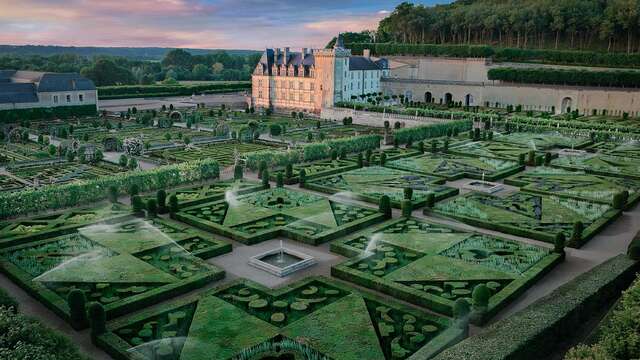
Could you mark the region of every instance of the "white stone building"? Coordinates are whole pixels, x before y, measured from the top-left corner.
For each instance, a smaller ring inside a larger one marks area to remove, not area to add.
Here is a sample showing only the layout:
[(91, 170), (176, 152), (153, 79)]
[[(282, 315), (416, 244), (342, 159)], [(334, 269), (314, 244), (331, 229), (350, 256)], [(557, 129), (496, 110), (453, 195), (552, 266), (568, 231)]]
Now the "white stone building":
[(0, 70), (0, 110), (61, 107), (93, 105), (97, 108), (97, 91), (93, 81), (74, 73), (57, 73), (26, 71)]
[(258, 108), (284, 109), (319, 113), (323, 107), (330, 107), (340, 101), (362, 100), (361, 95), (381, 93), (381, 78), (388, 73), (388, 62), (384, 59), (373, 59), (366, 53), (362, 56), (352, 56), (350, 50), (344, 48), (341, 35), (332, 49), (303, 49), (299, 52), (292, 52), (289, 48), (279, 49), (266, 49), (252, 74), (252, 92), (251, 105)]

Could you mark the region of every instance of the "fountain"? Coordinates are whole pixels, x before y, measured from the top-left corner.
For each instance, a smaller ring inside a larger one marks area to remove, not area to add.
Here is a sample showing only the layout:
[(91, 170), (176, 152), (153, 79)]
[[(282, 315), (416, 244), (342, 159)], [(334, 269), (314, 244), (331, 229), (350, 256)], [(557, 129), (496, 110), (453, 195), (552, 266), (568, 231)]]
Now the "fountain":
[(485, 193), (492, 194), (500, 191), (504, 188), (503, 184), (487, 181), (485, 181), (485, 172), (482, 172), (481, 180), (471, 180), (464, 184), (462, 188), (467, 190)]
[(279, 248), (273, 249), (263, 253), (254, 256), (249, 259), (249, 265), (250, 265), (263, 270), (280, 277), (284, 277), (299, 270), (306, 268), (315, 264), (315, 259), (312, 257), (301, 252), (290, 249), (284, 247), (282, 239)]

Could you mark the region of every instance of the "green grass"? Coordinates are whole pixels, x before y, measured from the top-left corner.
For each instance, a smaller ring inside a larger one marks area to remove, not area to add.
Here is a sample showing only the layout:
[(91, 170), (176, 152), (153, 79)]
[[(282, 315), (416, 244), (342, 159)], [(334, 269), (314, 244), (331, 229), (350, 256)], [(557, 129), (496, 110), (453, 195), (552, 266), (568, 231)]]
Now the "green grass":
[(584, 229), (580, 240), (571, 246), (580, 246), (621, 214), (621, 210), (615, 210), (609, 205), (561, 197), (520, 192), (503, 197), (480, 193), (471, 192), (436, 204), (434, 209), (436, 213), (459, 220), (472, 225), (553, 243), (557, 232), (563, 232), (568, 240), (571, 236), (574, 224), (579, 221), (583, 223)]
[(451, 317), (455, 300), (462, 298), (473, 304), (471, 297), (474, 286), (485, 284), (491, 291), (488, 310), (474, 321), (481, 323), (487, 320), (505, 306), (561, 260), (561, 256), (543, 248), (471, 232), (412, 218), (402, 218), (389, 221), (352, 236), (331, 243), (331, 251), (353, 258), (332, 268), (332, 275), (404, 300)]
[(463, 178), (483, 179), (493, 181), (507, 176), (523, 170), (524, 166), (514, 161), (490, 158), (462, 156), (445, 154), (427, 154), (422, 156), (405, 158), (391, 161), (385, 164), (388, 167), (409, 171), (422, 174), (445, 177), (450, 181)]
[(640, 198), (638, 191), (640, 188), (640, 180), (623, 178), (609, 177), (598, 175), (588, 174), (583, 171), (572, 171), (564, 169), (548, 167), (538, 167), (509, 177), (504, 180), (505, 184), (521, 187), (523, 191), (578, 199), (607, 204), (611, 204), (613, 200), (614, 195), (625, 190), (629, 192), (628, 206), (635, 204)]
[(50, 308), (65, 320), (69, 321), (69, 310), (66, 299), (72, 289), (81, 289), (89, 300), (103, 303), (109, 319), (192, 290), (224, 276), (224, 271), (201, 260), (198, 256), (205, 258), (231, 251), (230, 244), (176, 222), (159, 219), (145, 220), (129, 216), (105, 222), (97, 222), (60, 235), (42, 238), (35, 233), (32, 242), (4, 249), (0, 254), (0, 267), (4, 273)]
[[(285, 344), (283, 353), (307, 359), (384, 360), (388, 359), (429, 358), (465, 335), (465, 329), (459, 328), (443, 317), (411, 309), (394, 301), (363, 293), (334, 281), (324, 278), (312, 277), (274, 291), (249, 281), (237, 281), (206, 293), (189, 297), (140, 314), (109, 323), (108, 333), (99, 337), (98, 341), (101, 347), (118, 359), (129, 358), (132, 351), (142, 359), (152, 359), (150, 355), (162, 349), (173, 358), (200, 360), (210, 358), (213, 353), (220, 359), (234, 358), (241, 359), (261, 358), (274, 354), (272, 343)], [(157, 326), (157, 331), (144, 331)]]
[(572, 170), (582, 170), (588, 173), (601, 175), (627, 178), (640, 179), (640, 162), (637, 158), (627, 157), (619, 157), (602, 154), (590, 154), (582, 156), (572, 156), (562, 157), (552, 160), (551, 165), (555, 167)]
[(237, 198), (217, 201), (184, 208), (175, 215), (176, 219), (200, 228), (230, 237), (247, 244), (253, 244), (280, 236), (284, 236), (307, 243), (318, 244), (383, 220), (383, 215), (376, 210), (339, 202), (320, 196), (282, 188), (275, 188), (238, 196)]
[(445, 181), (444, 178), (428, 175), (417, 175), (410, 171), (400, 170), (377, 166), (371, 166), (321, 178), (314, 179), (306, 182), (305, 187), (314, 190), (333, 194), (340, 193), (376, 204), (383, 195), (389, 196), (394, 207), (400, 207), (400, 203), (404, 196), (404, 188), (413, 188), (412, 204), (416, 207), (423, 206), (429, 193), (435, 193), (436, 201), (456, 194), (459, 190), (442, 185)]

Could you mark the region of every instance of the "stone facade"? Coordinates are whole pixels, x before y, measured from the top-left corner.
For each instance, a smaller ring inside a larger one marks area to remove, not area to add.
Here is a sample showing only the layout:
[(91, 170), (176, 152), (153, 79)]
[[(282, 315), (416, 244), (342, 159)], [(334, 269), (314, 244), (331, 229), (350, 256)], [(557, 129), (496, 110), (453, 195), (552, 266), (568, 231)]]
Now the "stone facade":
[(361, 95), (381, 92), (380, 86), (382, 78), (388, 71), (385, 59), (375, 59), (368, 56), (352, 56), (351, 51), (343, 47), (340, 39), (332, 49), (303, 49), (299, 52), (292, 52), (289, 48), (279, 49), (266, 49), (252, 75), (252, 90), (251, 105), (257, 108), (283, 109), (319, 113), (323, 107), (331, 107), (337, 102), (355, 99), (360, 100)]
[(471, 106), (487, 105), (500, 107), (522, 105), (524, 109), (539, 110), (560, 113), (576, 109), (582, 114), (592, 114), (594, 110), (601, 115), (603, 110), (612, 115), (621, 115), (625, 112), (632, 116), (640, 116), (640, 93), (639, 89), (562, 86), (506, 83), (488, 80), (488, 72), (491, 68), (501, 66), (543, 66), (526, 64), (493, 64), (487, 59), (468, 59), (401, 57), (394, 57), (389, 60), (398, 64), (391, 69), (388, 77), (382, 80), (382, 90), (385, 95), (405, 95), (408, 99), (423, 102), (445, 103), (449, 101), (459, 102)]
[(0, 110), (78, 106), (92, 105), (97, 107), (97, 90), (92, 81), (77, 74), (66, 74), (24, 71), (0, 70)]

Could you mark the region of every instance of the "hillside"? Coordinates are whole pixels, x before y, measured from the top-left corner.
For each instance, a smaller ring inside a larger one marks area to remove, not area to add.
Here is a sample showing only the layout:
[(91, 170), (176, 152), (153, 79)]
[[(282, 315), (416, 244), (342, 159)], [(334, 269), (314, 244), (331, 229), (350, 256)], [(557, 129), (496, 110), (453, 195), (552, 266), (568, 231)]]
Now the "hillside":
[[(47, 57), (52, 55), (71, 54), (86, 57), (92, 57), (102, 55), (117, 57), (123, 57), (132, 60), (162, 60), (165, 56), (173, 48), (147, 47), (78, 47), (56, 46), (24, 45), (0, 45), (0, 55), (35, 55)], [(252, 50), (204, 49), (183, 49), (194, 55), (206, 55), (215, 52), (219, 52), (223, 51), (232, 56), (246, 56), (255, 54), (260, 52)]]

